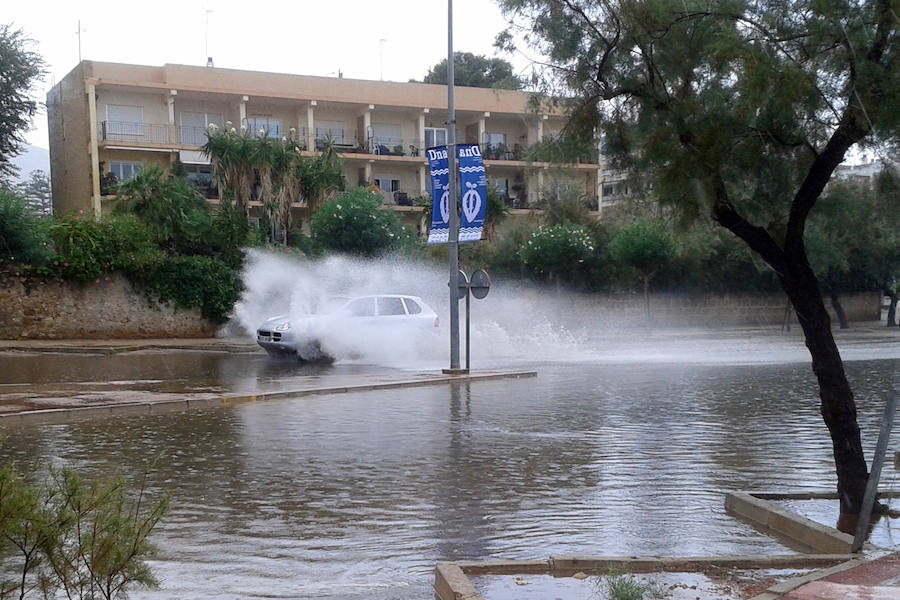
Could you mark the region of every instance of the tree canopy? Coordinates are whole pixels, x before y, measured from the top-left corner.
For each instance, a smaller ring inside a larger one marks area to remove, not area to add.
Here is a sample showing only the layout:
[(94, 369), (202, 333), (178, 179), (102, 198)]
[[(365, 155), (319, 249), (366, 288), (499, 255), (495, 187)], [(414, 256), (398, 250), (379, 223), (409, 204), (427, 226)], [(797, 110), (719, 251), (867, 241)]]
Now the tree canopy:
[[(525, 83), (513, 72), (513, 66), (507, 61), (501, 58), (491, 58), (466, 52), (454, 52), (454, 84), (460, 86), (507, 89), (516, 90), (523, 88)], [(447, 85), (447, 59), (442, 61), (431, 67), (423, 80), (424, 83)]]
[(43, 77), (45, 64), (41, 56), (31, 49), (32, 41), (20, 30), (14, 29), (10, 24), (0, 25), (0, 182), (7, 181), (18, 172), (11, 159), (20, 153), (20, 146), (24, 141), (23, 135), (29, 128), (32, 120), (38, 109), (38, 102), (30, 95), (33, 85)]
[(809, 348), (820, 391), (821, 410), (832, 437), (842, 515), (858, 514), (868, 474), (860, 440), (855, 404), (805, 246), (804, 231), (809, 216), (834, 171), (854, 144), (896, 143), (900, 120), (900, 69), (896, 39), (897, 19), (890, 0), (823, 2), (816, 0), (775, 0), (763, 3), (746, 0), (499, 0), (512, 25), (497, 41), (508, 49), (520, 30), (530, 45), (548, 59), (545, 83), (553, 98), (570, 97), (567, 135), (584, 137), (603, 130), (612, 166), (633, 169), (658, 197), (688, 215), (708, 215), (753, 248), (776, 273), (797, 314)]

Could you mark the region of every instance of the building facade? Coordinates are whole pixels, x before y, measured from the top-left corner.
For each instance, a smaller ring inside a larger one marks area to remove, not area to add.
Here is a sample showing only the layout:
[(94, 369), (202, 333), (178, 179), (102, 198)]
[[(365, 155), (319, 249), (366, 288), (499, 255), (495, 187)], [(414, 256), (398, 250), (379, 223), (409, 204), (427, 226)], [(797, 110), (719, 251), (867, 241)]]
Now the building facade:
[[(264, 131), (271, 139), (291, 135), (305, 146), (303, 152), (313, 157), (331, 142), (342, 155), (347, 186), (366, 185), (380, 187), (388, 204), (413, 211), (413, 198), (431, 193), (425, 148), (446, 143), (448, 118), (446, 86), (305, 76), (166, 64), (161, 67), (83, 61), (49, 91), (47, 99), (54, 212), (90, 211), (99, 216), (110, 198), (105, 181), (125, 180), (152, 164), (167, 168), (181, 161), (190, 180), (208, 188), (211, 181), (209, 161), (201, 152), (209, 125), (245, 127), (249, 136)], [(460, 87), (455, 90), (457, 142), (480, 143), (490, 185), (500, 192), (511, 209), (528, 209), (562, 193), (579, 195), (594, 212), (602, 209), (603, 177), (598, 148), (587, 149), (583, 162), (563, 166), (529, 160), (529, 149), (541, 141), (558, 135), (566, 119), (558, 110), (535, 111), (526, 92)], [(215, 201), (216, 189), (210, 188), (207, 195)]]

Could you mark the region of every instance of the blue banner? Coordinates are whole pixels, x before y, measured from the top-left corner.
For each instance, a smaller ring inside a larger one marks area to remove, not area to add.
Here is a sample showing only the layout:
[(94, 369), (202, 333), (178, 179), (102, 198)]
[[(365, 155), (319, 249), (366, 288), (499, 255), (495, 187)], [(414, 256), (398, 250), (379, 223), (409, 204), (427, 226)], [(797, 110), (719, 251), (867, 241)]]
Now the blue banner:
[(433, 204), (430, 229), (428, 239), (428, 244), (439, 243), (447, 243), (449, 238), (449, 172), (446, 146), (439, 146), (426, 149), (429, 164), (432, 187)]
[(462, 215), (459, 236), (460, 242), (481, 240), (485, 218), (487, 201), (487, 185), (485, 171), (479, 146), (475, 144), (457, 144), (460, 183)]

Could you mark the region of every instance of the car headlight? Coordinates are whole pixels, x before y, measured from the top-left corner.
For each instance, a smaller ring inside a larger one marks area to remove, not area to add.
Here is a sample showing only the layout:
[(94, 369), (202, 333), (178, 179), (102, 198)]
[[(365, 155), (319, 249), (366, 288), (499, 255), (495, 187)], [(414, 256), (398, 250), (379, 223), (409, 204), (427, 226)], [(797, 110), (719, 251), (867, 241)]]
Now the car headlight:
[(286, 322), (276, 326), (274, 329), (277, 331), (281, 332), (289, 330), (291, 326), (290, 322)]

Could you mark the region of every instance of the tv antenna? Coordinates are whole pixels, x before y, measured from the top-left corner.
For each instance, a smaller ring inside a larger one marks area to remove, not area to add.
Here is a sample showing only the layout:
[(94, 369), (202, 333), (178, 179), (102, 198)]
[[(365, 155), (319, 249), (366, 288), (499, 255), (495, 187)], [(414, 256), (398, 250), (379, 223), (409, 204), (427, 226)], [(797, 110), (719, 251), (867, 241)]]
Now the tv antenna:
[(380, 38), (380, 80), (384, 81), (383, 80), (383, 43), (389, 40), (385, 38)]

